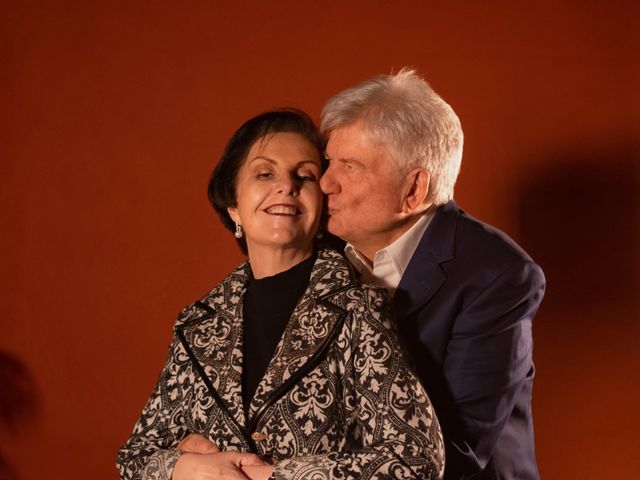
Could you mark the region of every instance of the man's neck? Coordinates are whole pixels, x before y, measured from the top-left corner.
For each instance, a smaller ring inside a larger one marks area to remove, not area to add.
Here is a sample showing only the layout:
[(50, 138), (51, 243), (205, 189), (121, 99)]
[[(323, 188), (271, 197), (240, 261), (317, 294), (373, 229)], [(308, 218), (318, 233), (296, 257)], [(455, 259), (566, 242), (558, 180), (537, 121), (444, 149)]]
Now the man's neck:
[(423, 216), (425, 212), (408, 217), (406, 222), (396, 228), (378, 235), (369, 239), (371, 241), (354, 243), (349, 242), (368, 263), (372, 265), (376, 253), (390, 245), (405, 233)]
[(346, 245), (345, 254), (348, 259), (361, 274), (363, 282), (386, 287), (393, 296), (416, 249), (429, 225), (433, 217), (433, 212), (426, 212), (407, 230), (393, 242), (378, 250), (374, 255), (372, 261), (366, 258), (351, 244)]

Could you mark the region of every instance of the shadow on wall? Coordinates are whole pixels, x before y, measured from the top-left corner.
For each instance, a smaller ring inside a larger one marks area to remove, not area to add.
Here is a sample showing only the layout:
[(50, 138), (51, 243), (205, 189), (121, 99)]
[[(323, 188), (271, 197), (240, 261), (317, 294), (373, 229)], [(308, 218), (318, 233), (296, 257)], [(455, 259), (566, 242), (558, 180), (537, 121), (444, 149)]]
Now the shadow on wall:
[(631, 305), (636, 302), (640, 286), (640, 149), (621, 147), (604, 151), (585, 153), (577, 152), (554, 155), (545, 162), (546, 167), (527, 179), (522, 190), (519, 215), (523, 243), (526, 249), (543, 268), (547, 277), (547, 291), (544, 302), (545, 308), (564, 307), (584, 309), (608, 305)]
[[(36, 384), (32, 376), (24, 364), (8, 353), (0, 351), (0, 398), (0, 427), (7, 433), (9, 438), (18, 436), (24, 427), (34, 422), (40, 411), (40, 398)], [(16, 472), (12, 469), (1, 450), (0, 451), (0, 480), (6, 480), (19, 478)]]

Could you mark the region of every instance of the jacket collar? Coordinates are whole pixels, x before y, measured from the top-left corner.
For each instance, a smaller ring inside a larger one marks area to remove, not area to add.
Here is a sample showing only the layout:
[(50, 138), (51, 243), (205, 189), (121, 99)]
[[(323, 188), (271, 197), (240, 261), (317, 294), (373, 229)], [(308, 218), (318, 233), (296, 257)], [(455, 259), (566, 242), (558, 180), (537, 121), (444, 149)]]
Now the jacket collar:
[(335, 296), (355, 281), (355, 275), (350, 265), (338, 252), (331, 250), (320, 250), (311, 272), (309, 285), (296, 306), (264, 375), (250, 404), (248, 422), (243, 408), (241, 390), (242, 378), (243, 298), (249, 281), (250, 267), (248, 262), (243, 263), (227, 277), (213, 290), (193, 306), (187, 309), (176, 325), (177, 333), (190, 358), (216, 401), (227, 414), (235, 420), (238, 435), (251, 444), (248, 434), (259, 424), (262, 414), (294, 385), (298, 379), (315, 366), (348, 312), (341, 308)]
[(418, 245), (403, 275), (394, 297), (394, 306), (397, 318), (402, 318), (428, 302), (438, 290), (447, 277), (441, 265), (455, 257), (455, 241), (457, 221), (460, 211), (456, 203), (452, 200), (446, 204), (439, 206), (430, 224)]

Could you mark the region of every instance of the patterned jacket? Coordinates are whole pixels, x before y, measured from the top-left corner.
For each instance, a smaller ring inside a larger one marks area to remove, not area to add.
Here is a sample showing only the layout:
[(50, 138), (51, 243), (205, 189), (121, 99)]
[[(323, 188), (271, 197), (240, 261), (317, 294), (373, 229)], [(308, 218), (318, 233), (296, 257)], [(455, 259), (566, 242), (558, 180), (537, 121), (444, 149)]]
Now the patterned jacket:
[(273, 478), (280, 479), (401, 479), (439, 479), (443, 475), (444, 451), (440, 427), (428, 397), (402, 354), (390, 314), (391, 308), (384, 290), (359, 284), (346, 260), (334, 250), (321, 250), (313, 267), (308, 287), (296, 307), (245, 415), (241, 392), (243, 323), (242, 302), (250, 271), (249, 263), (244, 263), (201, 300), (186, 308), (179, 316), (166, 365), (129, 439), (119, 452), (117, 462), (122, 479), (169, 479), (179, 455), (174, 449), (180, 440), (192, 432), (213, 440), (222, 451), (250, 451), (276, 461)]

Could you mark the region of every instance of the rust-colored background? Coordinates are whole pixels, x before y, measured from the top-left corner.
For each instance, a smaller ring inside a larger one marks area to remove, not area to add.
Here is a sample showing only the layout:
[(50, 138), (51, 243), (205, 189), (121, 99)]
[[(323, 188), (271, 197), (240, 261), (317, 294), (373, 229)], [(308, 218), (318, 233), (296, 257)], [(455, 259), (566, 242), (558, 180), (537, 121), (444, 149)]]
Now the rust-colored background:
[(541, 476), (548, 479), (633, 479), (640, 469), (640, 359), (640, 10), (634, 1), (445, 2), (403, 1), (118, 2), (5, 1), (0, 11), (1, 162), (2, 250), (0, 357), (0, 451), (12, 470), (8, 479), (115, 479), (114, 457), (120, 444), (126, 439), (162, 365), (176, 312), (220, 281), (241, 258), (230, 234), (222, 229), (206, 200), (206, 182), (228, 136), (246, 118), (271, 107), (295, 104), (317, 118), (327, 97), (365, 78), (407, 65), (415, 66), (459, 113), (466, 135), (464, 161), (456, 197), (465, 210), (508, 231), (543, 266), (548, 278), (548, 295), (534, 323), (536, 374), (533, 405)]

